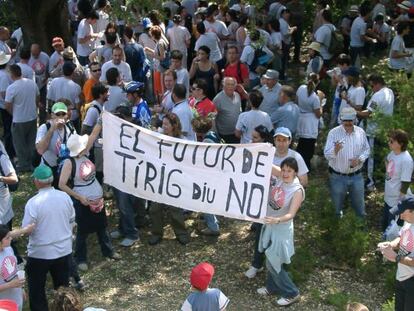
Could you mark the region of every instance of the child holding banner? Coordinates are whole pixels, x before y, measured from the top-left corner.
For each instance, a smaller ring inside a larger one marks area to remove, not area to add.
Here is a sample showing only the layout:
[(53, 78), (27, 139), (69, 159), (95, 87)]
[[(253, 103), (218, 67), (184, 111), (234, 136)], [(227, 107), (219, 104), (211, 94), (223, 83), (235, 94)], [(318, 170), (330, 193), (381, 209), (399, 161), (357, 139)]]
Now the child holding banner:
[(269, 194), (269, 198), (267, 214), (265, 218), (265, 224), (262, 229), (259, 244), (259, 251), (265, 253), (266, 257), (266, 266), (268, 270), (268, 276), (265, 287), (260, 288), (256, 291), (262, 295), (267, 295), (277, 293), (283, 296), (275, 302), (280, 306), (287, 306), (299, 300), (300, 296), (299, 291), (283, 267), (283, 264), (289, 264), (294, 253), (293, 224), (293, 220), (303, 201), (305, 196), (304, 188), (300, 183), (297, 177), (298, 169), (298, 164), (295, 159), (289, 157), (282, 161), (280, 168), (275, 165), (272, 172), (271, 187)]

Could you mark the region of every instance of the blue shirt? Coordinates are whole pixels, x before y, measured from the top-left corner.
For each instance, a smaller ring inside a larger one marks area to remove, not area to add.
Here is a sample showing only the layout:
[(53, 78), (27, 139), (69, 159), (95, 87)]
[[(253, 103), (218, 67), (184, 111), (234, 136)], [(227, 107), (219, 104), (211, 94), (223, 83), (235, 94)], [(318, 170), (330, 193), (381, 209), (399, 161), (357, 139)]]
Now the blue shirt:
[(141, 100), (141, 101), (138, 105), (133, 107), (132, 110), (132, 117), (136, 120), (138, 125), (144, 127), (149, 128), (151, 121), (151, 113), (148, 106), (147, 102), (145, 100)]
[(134, 42), (126, 43), (124, 49), (126, 63), (127, 62), (129, 64), (131, 71), (133, 81), (137, 81), (144, 82), (146, 73), (148, 68), (146, 61), (146, 57), (144, 53), (143, 47), (139, 44)]
[(271, 116), (271, 120), (273, 124), (274, 128), (283, 127), (288, 127), (291, 132), (293, 137), (296, 132), (299, 116), (300, 110), (298, 106), (293, 102), (288, 102), (277, 109)]
[(190, 311), (188, 310), (197, 311), (219, 311), (225, 309), (229, 303), (229, 299), (218, 289), (212, 289), (208, 288), (207, 290), (201, 292), (197, 291), (198, 292), (193, 292), (188, 296), (181, 309), (181, 311)]

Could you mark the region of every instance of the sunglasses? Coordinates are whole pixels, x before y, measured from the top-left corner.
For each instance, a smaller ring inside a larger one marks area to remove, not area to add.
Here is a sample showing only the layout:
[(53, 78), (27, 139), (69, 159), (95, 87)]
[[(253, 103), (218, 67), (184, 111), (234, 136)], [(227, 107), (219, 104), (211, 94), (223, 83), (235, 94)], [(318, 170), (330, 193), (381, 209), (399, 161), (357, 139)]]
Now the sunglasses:
[(63, 112), (59, 112), (54, 114), (59, 117), (63, 117), (66, 116), (67, 113)]
[(94, 72), (100, 72), (102, 70), (100, 69), (97, 69), (93, 70), (90, 71)]

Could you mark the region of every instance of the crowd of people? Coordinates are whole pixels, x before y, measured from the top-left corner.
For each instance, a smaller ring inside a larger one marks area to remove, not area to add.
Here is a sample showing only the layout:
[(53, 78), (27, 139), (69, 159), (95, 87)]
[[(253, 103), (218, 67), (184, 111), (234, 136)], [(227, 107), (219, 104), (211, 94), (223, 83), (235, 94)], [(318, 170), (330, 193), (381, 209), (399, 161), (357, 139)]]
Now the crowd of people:
[[(358, 217), (365, 219), (365, 196), (367, 191), (374, 191), (381, 181), (374, 179), (374, 168), (383, 165), (377, 154), (378, 125), (373, 116), (380, 114), (393, 116), (395, 96), (380, 73), (371, 72), (363, 77), (361, 70), (368, 56), (388, 57), (389, 70), (411, 76), (414, 65), (414, 4), (410, 1), (399, 2), (374, 0), (350, 6), (346, 14), (336, 21), (328, 0), (317, 1), (312, 30), (308, 33), (304, 20), (310, 16), (301, 0), (266, 1), (262, 9), (242, 0), (231, 0), (220, 5), (202, 0), (164, 1), (161, 10), (146, 11), (136, 5), (121, 7), (130, 18), (124, 20), (113, 13), (108, 0), (68, 0), (73, 46), (59, 37), (51, 39), (52, 55), (37, 43), (25, 44), (21, 27), (11, 34), (6, 25), (0, 27), (0, 104), (4, 144), (0, 142), (0, 256), (1, 262), (0, 297), (14, 301), (20, 311), (23, 304), (24, 267), (27, 277), (29, 303), (31, 311), (47, 311), (46, 276), (50, 271), (54, 288), (72, 286), (80, 291), (85, 287), (79, 272), (88, 270), (88, 234), (96, 232), (102, 255), (111, 260), (121, 259), (113, 240), (120, 239), (119, 246), (127, 248), (140, 241), (140, 228), (150, 225), (149, 245), (160, 244), (163, 238), (165, 212), (180, 245), (191, 243), (191, 235), (186, 223), (187, 211), (161, 203), (148, 201), (104, 184), (102, 126), (102, 112), (106, 111), (140, 126), (180, 139), (215, 144), (269, 143), (275, 147), (267, 213), (263, 224), (252, 224), (255, 240), (252, 264), (244, 275), (252, 279), (266, 267), (268, 274), (265, 286), (256, 290), (259, 295), (277, 295), (276, 305), (287, 306), (300, 300), (300, 292), (285, 270), (294, 254), (293, 221), (304, 200), (311, 172), (317, 168), (312, 161), (316, 148), (322, 149), (328, 165), (331, 200), (338, 217), (342, 217), (346, 196)], [(408, 150), (409, 138), (404, 129), (390, 129), (386, 169), (382, 226), (385, 239), (399, 214), (405, 223), (396, 239), (378, 244), (386, 259), (398, 263), (396, 287), (396, 310), (414, 310), (414, 205), (410, 189), (414, 162)], [(190, 280), (194, 290), (182, 305), (182, 310), (224, 310), (230, 301), (220, 290), (208, 288), (215, 268), (207, 262), (192, 269)], [(13, 229), (13, 195), (21, 175), (31, 172), (37, 192), (26, 204), (21, 229)], [(104, 201), (110, 190), (119, 211), (119, 226), (109, 233)], [(199, 235), (220, 236), (220, 226), (216, 216), (206, 213), (201, 216), (206, 225), (198, 230)], [(22, 259), (12, 239), (28, 234), (27, 259)], [(77, 293), (60, 288), (53, 309), (59, 311), (58, 302)], [(329, 128), (326, 142), (317, 137), (323, 128)], [(361, 305), (352, 304), (348, 310), (361, 310)]]

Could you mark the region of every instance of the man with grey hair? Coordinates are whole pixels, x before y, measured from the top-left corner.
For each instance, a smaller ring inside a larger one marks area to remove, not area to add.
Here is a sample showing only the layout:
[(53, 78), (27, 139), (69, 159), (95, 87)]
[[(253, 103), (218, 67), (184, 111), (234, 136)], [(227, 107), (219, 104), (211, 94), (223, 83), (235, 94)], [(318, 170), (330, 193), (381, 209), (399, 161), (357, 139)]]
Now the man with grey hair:
[(279, 72), (272, 69), (268, 69), (262, 77), (264, 84), (259, 90), (263, 96), (263, 100), (261, 106), (260, 104), (259, 110), (268, 113), (270, 117), (279, 107), (278, 102), (279, 94), (282, 86), (279, 82)]
[(29, 242), (27, 247), (28, 253), (26, 268), (28, 282), (30, 309), (34, 311), (48, 311), (48, 305), (45, 290), (46, 281), (48, 271), (51, 274), (55, 290), (61, 286), (69, 286), (70, 264), (70, 258), (72, 251), (72, 226), (75, 220), (75, 212), (71, 198), (66, 193), (52, 187), (53, 179), (53, 174), (51, 168), (46, 165), (42, 164), (35, 169), (33, 174), (34, 184), (39, 192), (27, 202), (22, 223), (23, 228), (35, 222), (35, 227), (29, 234)]
[(235, 131), (238, 118), (241, 111), (241, 99), (239, 94), (235, 91), (237, 86), (237, 82), (235, 78), (231, 77), (225, 77), (223, 80), (223, 90), (217, 94), (213, 101), (217, 109), (217, 114), (215, 120), (215, 125), (218, 133), (221, 138), (225, 140), (226, 143), (239, 143), (240, 139), (235, 135)]
[(341, 124), (329, 131), (324, 151), (325, 158), (328, 160), (329, 167), (330, 187), (331, 197), (335, 207), (337, 216), (342, 217), (343, 203), (348, 192), (351, 200), (351, 205), (357, 215), (362, 218), (366, 215), (365, 211), (364, 194), (364, 182), (362, 174), (362, 168), (365, 161), (369, 156), (370, 152), (370, 147), (364, 129), (354, 125), (357, 114), (355, 109), (350, 107), (344, 107), (340, 113)]

